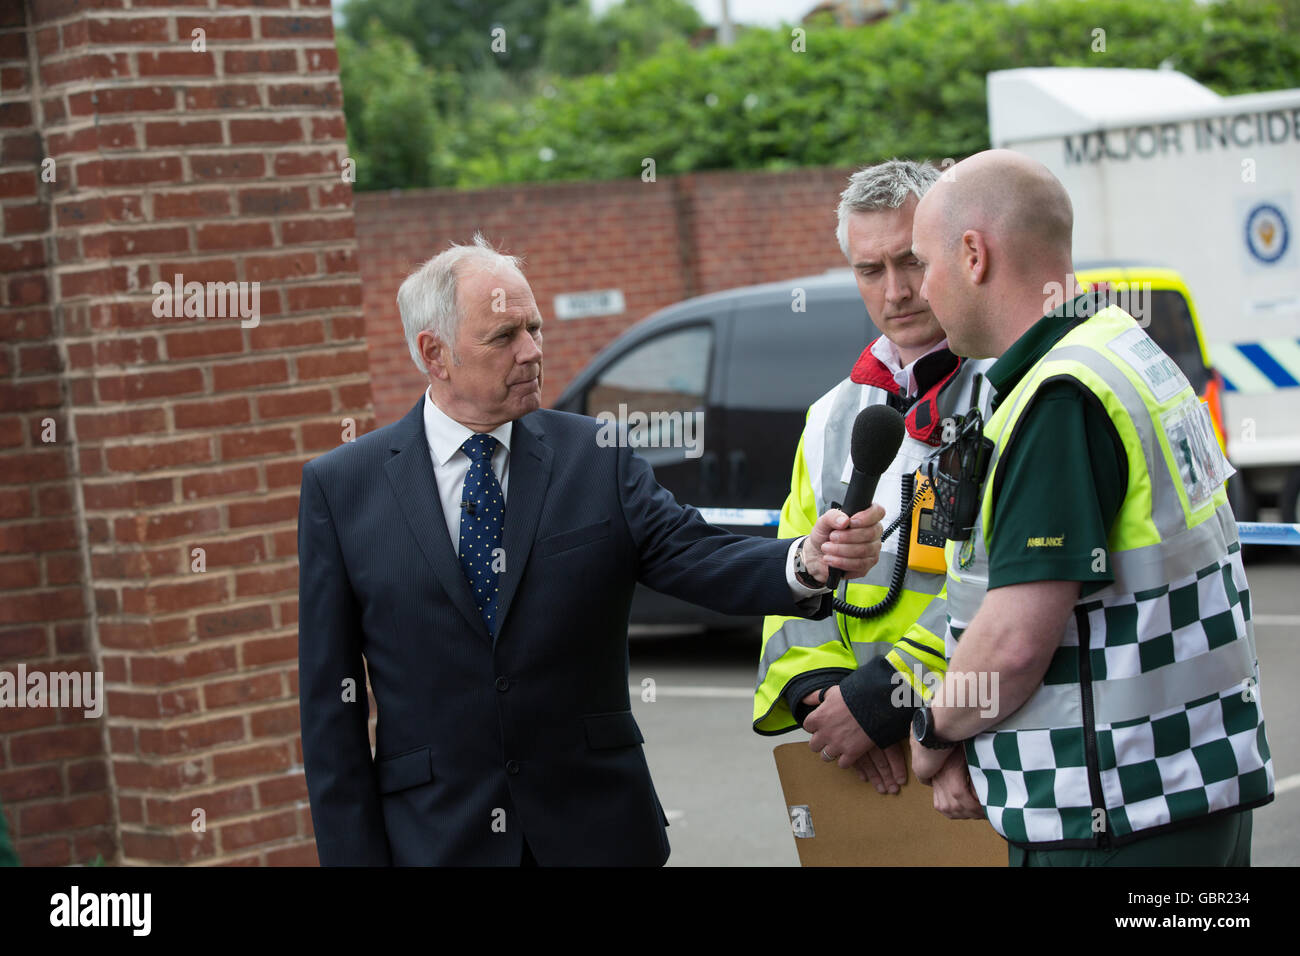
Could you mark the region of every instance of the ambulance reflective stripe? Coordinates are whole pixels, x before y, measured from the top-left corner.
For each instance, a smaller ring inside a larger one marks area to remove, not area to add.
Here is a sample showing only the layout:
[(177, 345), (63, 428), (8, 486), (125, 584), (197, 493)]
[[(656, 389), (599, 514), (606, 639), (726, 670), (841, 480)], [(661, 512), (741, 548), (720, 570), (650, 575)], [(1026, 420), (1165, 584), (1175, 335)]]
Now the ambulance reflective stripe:
[(1280, 389), (1300, 386), (1300, 339), (1276, 338), (1257, 342), (1215, 343), (1210, 347), (1215, 368), (1223, 378), (1225, 391), (1234, 391), (1246, 393), (1270, 392)]
[[(755, 694), (754, 727), (759, 733), (776, 734), (797, 727), (784, 696), (785, 687), (796, 677), (817, 670), (850, 671), (882, 655), (919, 691), (925, 692), (925, 673), (944, 670), (944, 637), (947, 616), (940, 598), (945, 576), (908, 569), (897, 605), (879, 618), (864, 620), (838, 615), (820, 621), (770, 616), (764, 619), (763, 643)], [(886, 404), (887, 394), (883, 389), (846, 380), (811, 406), (792, 469), (791, 493), (782, 510), (777, 537), (795, 537), (808, 533), (821, 513), (846, 496), (851, 469), (851, 433), (858, 412), (869, 405)], [(937, 449), (909, 435), (887, 474), (883, 475), (872, 498), (886, 509), (885, 527), (896, 518), (901, 504), (902, 478), (918, 470)], [(873, 606), (885, 597), (891, 580), (899, 532), (884, 543), (880, 560), (865, 577), (841, 586), (842, 597), (857, 606)], [(971, 398), (971, 372), (958, 371), (958, 376), (941, 395), (944, 415), (964, 413)], [(987, 363), (973, 366), (982, 372)]]
[(949, 542), (949, 650), (974, 617), (987, 584), (986, 535), (997, 526), (993, 506), (999, 462), (1036, 390), (1062, 375), (1081, 382), (1107, 411), (1127, 455), (1128, 483), (1105, 555), (1116, 581), (1078, 601), (1041, 685), (1023, 706), (965, 746), (973, 784), (993, 826), (1010, 841), (1039, 846), (1096, 846), (1101, 836), (1119, 843), (1147, 831), (1224, 809), (1262, 804), (1272, 796), (1273, 772), (1258, 697), (1258, 666), (1240, 546), (1223, 484), (1231, 470), (1222, 457), (1203, 408), (1185, 380), (1127, 314), (1112, 306), (1072, 330), (1029, 371), (988, 422), (984, 433), (996, 443), (975, 535), (964, 548)]
[[(969, 623), (969, 618), (978, 607), (987, 591), (987, 558), (982, 559), (983, 568), (969, 567), (961, 568), (960, 577), (950, 569), (946, 590), (949, 627), (959, 635)], [(956, 542), (949, 541), (946, 545), (946, 551), (957, 551), (962, 546)], [(951, 647), (947, 656), (951, 658)], [(974, 533), (980, 533), (978, 527)]]
[[(1166, 577), (1183, 578), (1214, 562), (1222, 553), (1220, 543), (1213, 535), (1183, 531), (1170, 536), (1163, 542), (1136, 548), (1125, 552), (1110, 552), (1108, 558), (1117, 583), (1122, 582), (1127, 589), (1134, 592), (1146, 591), (1163, 585)], [(1223, 539), (1232, 547), (1237, 544), (1234, 538), (1233, 516), (1230, 505), (1224, 504), (1215, 509), (1214, 520), (1219, 523)]]
[[(1142, 719), (1145, 715), (1179, 708), (1188, 701), (1216, 694), (1223, 687), (1241, 683), (1253, 677), (1254, 655), (1246, 641), (1235, 641), (1182, 663), (1178, 668), (1164, 668), (1147, 675), (1099, 682), (1094, 689), (1094, 712), (1099, 725)], [(1046, 728), (1082, 721), (1081, 688), (1078, 683), (1046, 685), (1011, 716), (997, 725), (997, 731)]]

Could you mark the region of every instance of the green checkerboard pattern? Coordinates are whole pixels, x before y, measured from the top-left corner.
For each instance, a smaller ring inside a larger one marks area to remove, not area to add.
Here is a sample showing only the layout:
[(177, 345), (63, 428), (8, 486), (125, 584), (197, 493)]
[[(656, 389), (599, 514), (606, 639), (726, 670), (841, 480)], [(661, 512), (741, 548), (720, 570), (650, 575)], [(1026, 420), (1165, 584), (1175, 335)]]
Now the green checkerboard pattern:
[[(977, 736), (965, 745), (973, 783), (994, 827), (1012, 843), (1090, 841), (1101, 827), (1118, 837), (1260, 800), (1272, 793), (1274, 774), (1262, 716), (1257, 663), (1253, 679), (1157, 713), (1096, 727), (1097, 764), (1106, 814), (1096, 813), (1090, 791), (1083, 726), (995, 731)], [(1234, 546), (1222, 560), (1163, 588), (1080, 603), (1090, 625), (1089, 658), (1094, 682), (1149, 675), (1237, 640), (1248, 640), (1249, 594), (1238, 548)], [(1071, 626), (1049, 669), (1044, 684), (1079, 681), (1077, 631)]]
[(1093, 636), (1089, 660), (1094, 680), (1121, 679), (1155, 671), (1163, 666), (1190, 659), (1229, 643), (1245, 635), (1245, 622), (1250, 619), (1249, 594), (1237, 544), (1223, 559), (1171, 585), (1110, 599), (1085, 603), (1082, 608), (1090, 613)]

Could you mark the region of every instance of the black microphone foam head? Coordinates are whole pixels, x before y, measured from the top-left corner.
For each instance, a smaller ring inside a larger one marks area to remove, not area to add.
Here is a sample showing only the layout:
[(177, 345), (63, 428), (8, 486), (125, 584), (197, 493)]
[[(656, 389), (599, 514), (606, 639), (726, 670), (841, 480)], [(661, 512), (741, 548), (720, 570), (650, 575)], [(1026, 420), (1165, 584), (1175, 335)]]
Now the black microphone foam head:
[(851, 455), (854, 467), (859, 472), (878, 475), (885, 473), (897, 455), (905, 434), (904, 418), (897, 410), (887, 405), (872, 405), (860, 411), (854, 423), (851, 439)]

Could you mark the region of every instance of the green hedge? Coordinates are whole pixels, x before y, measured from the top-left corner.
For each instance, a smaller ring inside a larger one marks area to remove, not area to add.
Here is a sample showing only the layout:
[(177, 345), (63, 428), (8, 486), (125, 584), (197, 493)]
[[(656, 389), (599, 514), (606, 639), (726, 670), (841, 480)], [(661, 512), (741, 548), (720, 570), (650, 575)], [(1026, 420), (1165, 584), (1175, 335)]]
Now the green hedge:
[[(993, 0), (962, 3), (921, 3), (876, 25), (853, 30), (820, 23), (807, 27), (803, 52), (795, 52), (791, 29), (746, 30), (733, 47), (692, 49), (681, 41), (669, 41), (653, 56), (614, 74), (539, 80), (544, 93), (514, 100), (475, 100), (471, 88), (468, 108), (432, 116), (431, 184), (465, 187), (538, 180), (596, 180), (640, 176), (645, 158), (654, 158), (658, 176), (713, 169), (777, 169), (801, 166), (857, 165), (896, 156), (960, 157), (987, 147), (986, 73), (1023, 66), (1172, 67), (1225, 94), (1291, 87), (1300, 83), (1300, 27), (1296, 1), (1234, 0), (1206, 7), (1191, 0), (1046, 0), (1009, 5)], [(1105, 30), (1105, 52), (1094, 52), (1097, 29)]]

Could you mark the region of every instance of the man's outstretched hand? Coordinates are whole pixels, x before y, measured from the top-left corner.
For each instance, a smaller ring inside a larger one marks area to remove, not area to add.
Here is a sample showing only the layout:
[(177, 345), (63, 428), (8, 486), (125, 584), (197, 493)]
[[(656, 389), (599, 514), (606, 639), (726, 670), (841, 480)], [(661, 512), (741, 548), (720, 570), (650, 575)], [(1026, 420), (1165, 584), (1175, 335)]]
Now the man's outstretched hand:
[(838, 509), (831, 509), (820, 516), (803, 545), (803, 561), (810, 574), (820, 582), (826, 582), (831, 567), (841, 569), (844, 579), (855, 579), (866, 575), (879, 559), (884, 508), (874, 503), (870, 508), (853, 515), (851, 519)]

